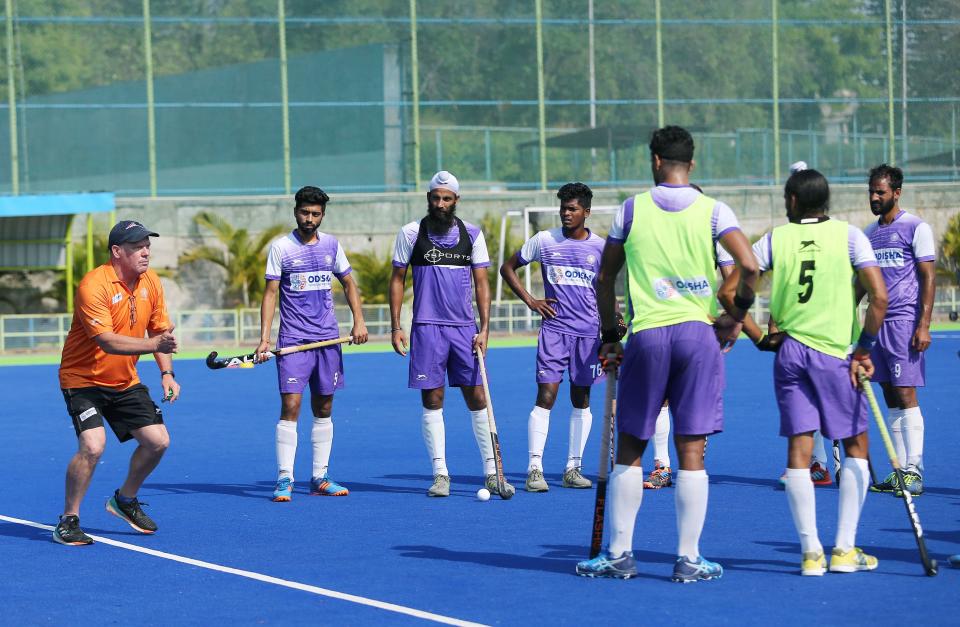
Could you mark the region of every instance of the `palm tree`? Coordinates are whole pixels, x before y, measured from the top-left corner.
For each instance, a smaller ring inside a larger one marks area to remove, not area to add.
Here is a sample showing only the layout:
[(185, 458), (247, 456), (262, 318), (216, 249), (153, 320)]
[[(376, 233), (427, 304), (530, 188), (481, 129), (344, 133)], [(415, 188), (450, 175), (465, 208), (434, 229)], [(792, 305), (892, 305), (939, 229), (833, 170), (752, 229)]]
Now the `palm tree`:
[(227, 306), (240, 305), (247, 307), (261, 299), (265, 288), (264, 270), (266, 249), (272, 240), (290, 228), (283, 224), (274, 224), (255, 237), (251, 236), (246, 229), (236, 227), (227, 220), (212, 212), (200, 212), (193, 217), (196, 224), (214, 235), (221, 245), (213, 245), (201, 244), (179, 255), (178, 264), (183, 265), (199, 262), (208, 262), (219, 266), (226, 271), (227, 285), (225, 297)]
[[(350, 262), (362, 296), (364, 304), (386, 304), (390, 279), (393, 271), (392, 258), (389, 252), (381, 259), (376, 251), (369, 252), (355, 252), (350, 255)], [(408, 272), (408, 283), (410, 276)]]
[(941, 240), (939, 255), (938, 274), (947, 277), (953, 282), (960, 283), (960, 214), (956, 214), (950, 218)]

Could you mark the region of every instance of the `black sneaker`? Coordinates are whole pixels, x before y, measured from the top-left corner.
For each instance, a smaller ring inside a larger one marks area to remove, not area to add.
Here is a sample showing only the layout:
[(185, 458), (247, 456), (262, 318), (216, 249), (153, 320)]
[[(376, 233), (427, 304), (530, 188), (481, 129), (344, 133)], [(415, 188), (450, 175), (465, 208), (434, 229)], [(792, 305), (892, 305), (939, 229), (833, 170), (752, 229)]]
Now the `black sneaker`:
[(119, 499), (119, 489), (106, 503), (106, 511), (120, 518), (128, 523), (132, 528), (141, 533), (148, 534), (154, 533), (158, 528), (154, 521), (144, 513), (141, 507), (141, 503), (134, 497), (130, 503), (126, 504), (121, 503)]
[(82, 531), (79, 526), (79, 517), (76, 515), (69, 515), (65, 516), (61, 515), (58, 524), (53, 531), (53, 540), (58, 543), (70, 546), (88, 545), (94, 543), (93, 539)]

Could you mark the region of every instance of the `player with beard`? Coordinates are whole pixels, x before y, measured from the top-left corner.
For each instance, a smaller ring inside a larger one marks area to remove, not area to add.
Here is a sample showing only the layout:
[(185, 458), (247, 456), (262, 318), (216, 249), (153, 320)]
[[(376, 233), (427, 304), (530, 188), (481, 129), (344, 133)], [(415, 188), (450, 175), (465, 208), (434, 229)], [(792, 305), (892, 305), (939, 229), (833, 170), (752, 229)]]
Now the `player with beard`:
[[(298, 228), (271, 244), (265, 273), (266, 285), (261, 305), (261, 340), (255, 351), (259, 362), (270, 358), (270, 338), (278, 291), (280, 296), (280, 324), (277, 349), (335, 338), (339, 335), (332, 294), (332, 281), (335, 276), (340, 281), (353, 316), (352, 343), (366, 343), (368, 336), (362, 313), (359, 291), (350, 273), (351, 268), (338, 239), (317, 230), (324, 218), (328, 195), (318, 187), (306, 186), (296, 192), (294, 214)], [(273, 496), (275, 502), (291, 501), (294, 479), (293, 468), (297, 445), (297, 423), (304, 389), (309, 382), (311, 392), (313, 460), (311, 494), (325, 496), (347, 496), (347, 489), (328, 478), (327, 474), (333, 439), (332, 405), (334, 392), (344, 386), (341, 344), (279, 356), (277, 368), (281, 401), (281, 415), (276, 428), (276, 446), (278, 465), (278, 479)]]
[[(403, 357), (410, 351), (408, 388), (421, 390), (423, 437), (433, 465), (433, 483), (427, 493), (434, 497), (449, 497), (450, 477), (446, 464), (443, 412), (445, 381), (454, 387), (460, 387), (471, 416), (473, 430), (482, 458), (486, 488), (498, 494), (494, 456), (476, 352), (486, 353), (489, 329), (490, 293), (487, 272), (490, 262), (483, 234), (478, 226), (464, 222), (455, 216), (460, 184), (454, 175), (442, 170), (432, 177), (427, 194), (427, 216), (402, 227), (396, 239), (389, 293), (392, 326), (391, 339), (394, 350)], [(413, 318), (409, 341), (400, 323), (407, 267), (413, 265)], [(472, 279), (480, 323), (477, 327), (470, 295)], [(506, 488), (512, 496), (514, 488), (508, 483)]]
[[(873, 380), (881, 384), (888, 409), (888, 423), (899, 461), (904, 464), (906, 488), (916, 497), (924, 492), (922, 483), (924, 422), (918, 403), (916, 389), (925, 385), (924, 353), (931, 343), (930, 326), (935, 290), (935, 249), (932, 229), (922, 219), (901, 209), (899, 203), (904, 173), (899, 168), (883, 164), (871, 170), (869, 176), (869, 195), (871, 212), (879, 219), (865, 229), (881, 269), (889, 296), (889, 307), (871, 356), (876, 368)], [(899, 492), (895, 474), (891, 473), (883, 482), (874, 485), (871, 490), (883, 492)], [(862, 299), (863, 291), (858, 288), (858, 297)]]

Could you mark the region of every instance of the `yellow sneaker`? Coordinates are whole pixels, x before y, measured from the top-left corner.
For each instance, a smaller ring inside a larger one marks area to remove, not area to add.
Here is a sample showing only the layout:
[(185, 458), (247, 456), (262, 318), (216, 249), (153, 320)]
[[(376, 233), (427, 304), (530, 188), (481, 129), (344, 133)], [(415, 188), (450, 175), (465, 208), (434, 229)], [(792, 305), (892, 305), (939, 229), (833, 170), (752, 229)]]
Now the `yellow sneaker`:
[(877, 568), (878, 564), (877, 558), (873, 556), (865, 554), (860, 548), (855, 547), (849, 551), (845, 552), (837, 546), (832, 551), (829, 568), (830, 572), (843, 572), (847, 573), (852, 572), (873, 570)]
[(804, 552), (802, 556), (801, 567), (801, 575), (806, 576), (821, 576), (825, 573), (827, 564), (823, 551)]

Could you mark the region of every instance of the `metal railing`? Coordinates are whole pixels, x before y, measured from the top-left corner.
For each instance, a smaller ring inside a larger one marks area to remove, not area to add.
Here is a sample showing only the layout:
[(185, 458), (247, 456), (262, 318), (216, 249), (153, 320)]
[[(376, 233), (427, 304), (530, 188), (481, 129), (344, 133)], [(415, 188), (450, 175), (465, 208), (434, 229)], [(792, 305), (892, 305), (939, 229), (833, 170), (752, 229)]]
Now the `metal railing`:
[[(259, 309), (242, 309), (192, 310), (177, 312), (173, 316), (179, 341), (185, 350), (231, 345), (255, 345), (259, 337)], [(61, 349), (71, 326), (72, 314), (26, 314), (0, 315), (0, 354), (15, 352), (49, 352)], [(535, 315), (521, 301), (503, 301), (491, 306), (490, 332), (499, 335), (519, 335), (536, 333), (540, 325), (539, 316)], [(363, 305), (363, 315), (370, 335), (382, 341), (389, 339), (390, 323), (389, 305)], [(934, 320), (945, 320), (958, 310), (957, 287), (939, 288), (934, 308)], [(341, 334), (348, 334), (352, 324), (349, 310), (343, 306), (336, 309)], [(766, 297), (759, 297), (752, 312), (758, 322), (765, 323), (768, 316)], [(409, 330), (411, 307), (404, 306), (403, 326)], [(276, 316), (272, 336), (276, 339), (278, 320)]]

